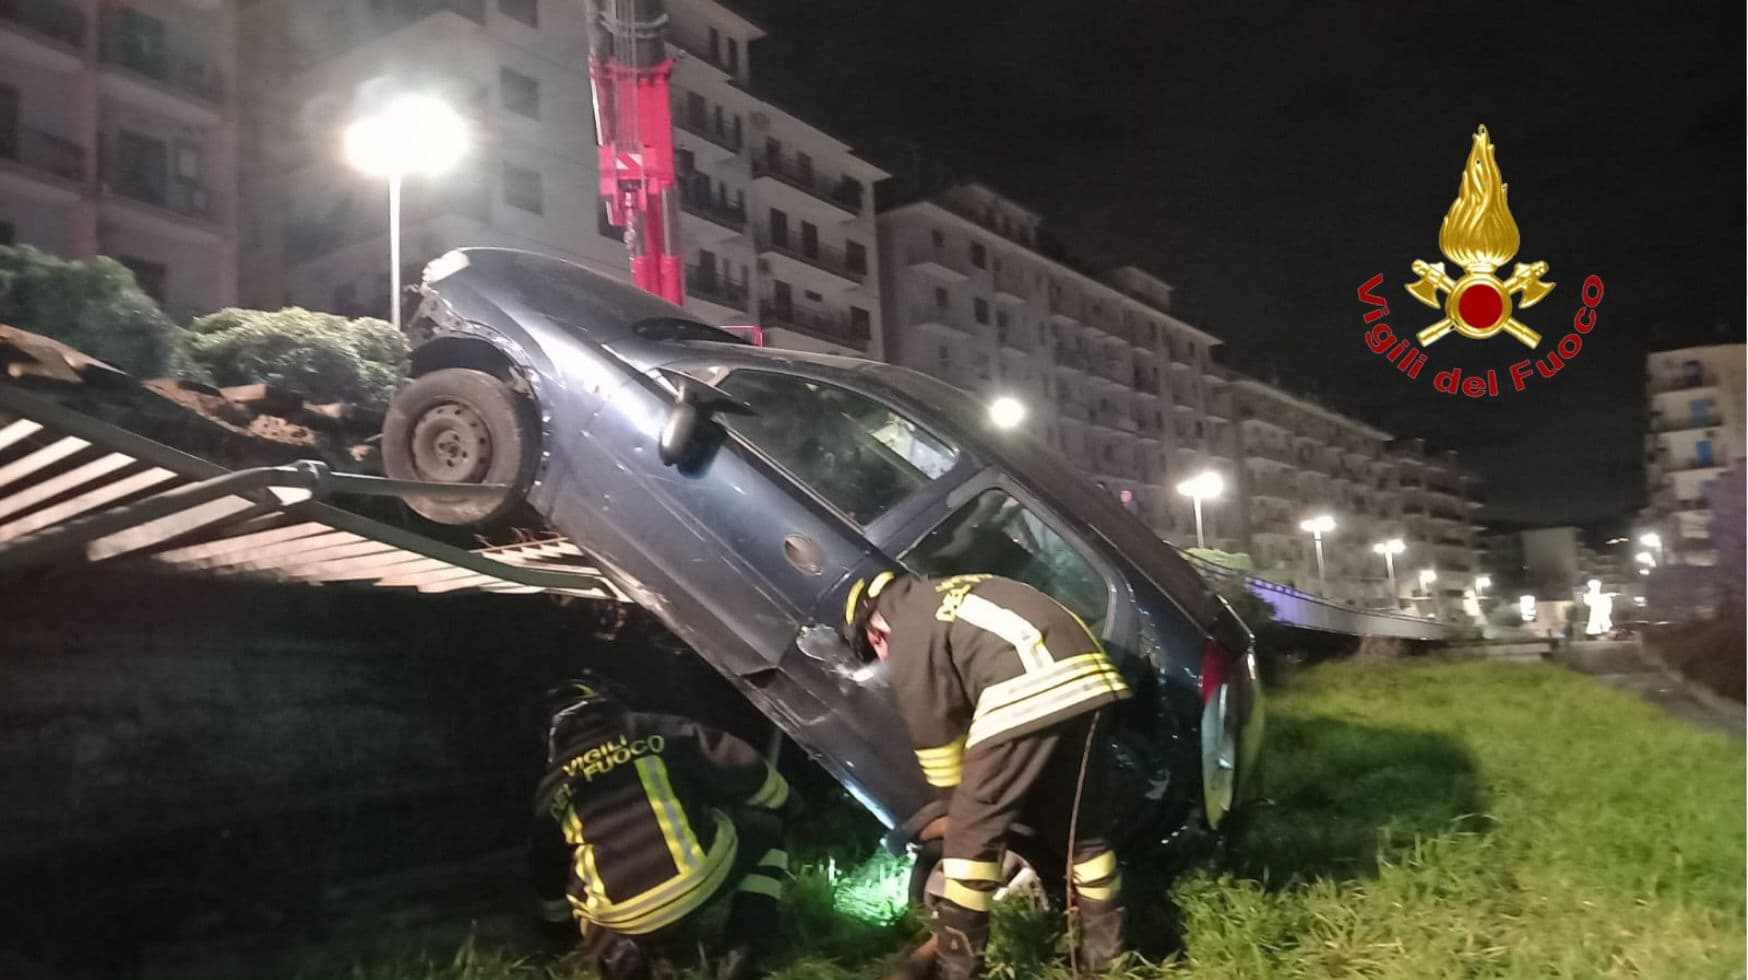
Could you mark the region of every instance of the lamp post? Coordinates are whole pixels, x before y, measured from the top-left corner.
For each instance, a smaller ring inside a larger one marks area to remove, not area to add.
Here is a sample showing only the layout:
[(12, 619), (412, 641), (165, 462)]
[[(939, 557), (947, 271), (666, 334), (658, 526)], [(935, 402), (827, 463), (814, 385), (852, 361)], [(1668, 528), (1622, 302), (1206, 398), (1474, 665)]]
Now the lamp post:
[(1393, 564), (1394, 556), (1405, 551), (1407, 544), (1400, 538), (1394, 538), (1375, 543), (1372, 547), (1374, 553), (1382, 555), (1385, 559), (1390, 591), (1390, 597), (1392, 608), (1399, 608), (1399, 597)]
[(1180, 494), (1190, 497), (1193, 501), (1196, 525), (1197, 548), (1205, 548), (1202, 511), (1202, 503), (1204, 499), (1217, 499), (1223, 491), (1224, 480), (1218, 472), (1208, 470), (1177, 484), (1177, 489)]
[(1300, 523), (1301, 529), (1313, 535), (1318, 571), (1320, 593), (1327, 596), (1327, 588), (1324, 558), (1322, 546), (1322, 535), (1335, 529), (1335, 520), (1329, 515), (1323, 514), (1305, 520)]
[(409, 174), (436, 174), (452, 166), (467, 148), (466, 127), (460, 116), (444, 102), (429, 96), (409, 94), (392, 99), (380, 111), (350, 123), (343, 134), (344, 157), (351, 166), (367, 175), (387, 178), (389, 197), (390, 286), (390, 320), (398, 331), (400, 327), (401, 254), (400, 225), (402, 179)]

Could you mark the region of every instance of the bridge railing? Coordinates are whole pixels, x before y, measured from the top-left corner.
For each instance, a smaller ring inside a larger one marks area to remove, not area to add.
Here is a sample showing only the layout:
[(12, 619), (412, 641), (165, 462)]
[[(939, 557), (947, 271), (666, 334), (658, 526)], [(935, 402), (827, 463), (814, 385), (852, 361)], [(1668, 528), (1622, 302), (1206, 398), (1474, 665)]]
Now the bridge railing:
[(1174, 545), (1175, 549), (1212, 583), (1223, 585), (1241, 582), (1247, 590), (1271, 605), (1278, 621), (1298, 627), (1359, 636), (1376, 636), (1408, 639), (1443, 640), (1451, 635), (1451, 625), (1423, 617), (1390, 610), (1366, 609), (1333, 601), (1207, 560)]

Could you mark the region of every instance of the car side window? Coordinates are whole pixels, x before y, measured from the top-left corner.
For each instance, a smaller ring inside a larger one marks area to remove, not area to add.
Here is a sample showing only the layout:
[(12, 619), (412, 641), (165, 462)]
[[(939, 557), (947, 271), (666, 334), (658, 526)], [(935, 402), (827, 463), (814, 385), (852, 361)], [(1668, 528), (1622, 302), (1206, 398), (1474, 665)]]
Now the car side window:
[(740, 436), (771, 457), (801, 482), (856, 522), (865, 525), (952, 468), (959, 451), (885, 405), (845, 389), (796, 377), (755, 370), (738, 370), (719, 383), (720, 388), (751, 407), (753, 414), (722, 413), (718, 418)]
[(1108, 604), (1108, 589), (1104, 577), (1074, 546), (1013, 497), (999, 489), (989, 489), (965, 503), (900, 558), (910, 569), (930, 577), (985, 573), (1022, 581), (1064, 604), (1082, 618), (1095, 634), (1100, 632)]

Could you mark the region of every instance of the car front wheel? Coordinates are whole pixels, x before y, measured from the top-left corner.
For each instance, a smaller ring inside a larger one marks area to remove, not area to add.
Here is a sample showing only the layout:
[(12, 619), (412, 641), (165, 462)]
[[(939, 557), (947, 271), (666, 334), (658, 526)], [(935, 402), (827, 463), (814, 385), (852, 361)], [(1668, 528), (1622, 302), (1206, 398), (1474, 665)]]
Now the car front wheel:
[(382, 452), (385, 472), (392, 478), (436, 483), (503, 484), (505, 490), (484, 499), (453, 500), (409, 495), (405, 500), (418, 514), (447, 525), (481, 525), (506, 517), (519, 506), (532, 480), (539, 453), (539, 428), (531, 404), (494, 375), (472, 369), (450, 368), (427, 373), (398, 389), (390, 404), (383, 428)]

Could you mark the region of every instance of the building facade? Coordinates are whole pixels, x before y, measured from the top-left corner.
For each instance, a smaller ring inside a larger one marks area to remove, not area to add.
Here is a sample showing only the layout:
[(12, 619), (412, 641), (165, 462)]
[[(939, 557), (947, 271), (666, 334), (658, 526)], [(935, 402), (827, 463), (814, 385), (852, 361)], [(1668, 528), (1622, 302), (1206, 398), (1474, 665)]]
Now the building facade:
[(0, 4), (0, 242), (27, 244), (70, 257), (108, 255), (131, 267), (142, 287), (178, 318), (236, 302), (238, 233), (238, 98), (235, 61), (238, 26), (235, 8), (228, 0), (33, 0)]
[(1719, 558), (1711, 543), (1708, 487), (1727, 467), (1744, 465), (1745, 345), (1733, 343), (1650, 353), (1647, 360), (1648, 431), (1646, 437), (1647, 507), (1643, 523), (1660, 536), (1662, 555), (1653, 555), (1660, 564), (1683, 566), (1715, 566)]
[[(1203, 504), (1203, 539), (1208, 547), (1249, 553), (1254, 569), (1269, 578), (1360, 605), (1390, 606), (1387, 567), (1371, 545), (1398, 536), (1409, 549), (1396, 557), (1398, 605), (1428, 612), (1454, 612), (1478, 569), (1473, 511), (1479, 506), (1477, 482), (1450, 454), (1440, 454), (1218, 365), (1212, 354), (1222, 341), (1170, 314), (1170, 286), (1134, 266), (1091, 276), (1044, 255), (1039, 246), (1041, 215), (974, 183), (888, 209), (879, 216), (889, 361), (927, 373), (987, 400), (1006, 394), (1029, 407), (1028, 428), (1175, 545), (1197, 545), (1194, 502), (1176, 491), (1177, 483), (1208, 470), (1222, 475), (1225, 492)], [(1324, 576), (1318, 576), (1314, 540), (1299, 522), (1325, 513), (1336, 522), (1324, 542)], [(1420, 570), (1433, 571), (1423, 587)]]
[[(619, 232), (607, 224), (600, 204), (585, 4), (555, 0), (460, 0), (388, 4), (261, 0), (248, 7), (249, 58), (263, 68), (249, 100), (247, 188), (251, 202), (247, 277), (256, 305), (295, 304), (350, 313), (381, 312), (388, 293), (385, 183), (350, 171), (338, 149), (345, 124), (401, 91), (435, 92), (464, 114), (473, 145), (461, 164), (445, 175), (408, 177), (402, 204), (403, 281), (414, 282), (424, 262), (458, 245), (500, 245), (551, 253), (617, 278), (629, 278), (628, 259)], [(687, 307), (715, 324), (765, 323), (768, 344), (880, 356), (872, 185), (886, 174), (854, 156), (847, 146), (750, 93), (752, 45), (764, 32), (723, 5), (707, 0), (671, 0), (667, 33)]]
[[(1195, 545), (1193, 504), (1173, 489), (1178, 481), (1207, 469), (1219, 472), (1231, 486), (1234, 460), (1214, 449), (1229, 421), (1215, 417), (1214, 395), (1223, 381), (1209, 353), (1220, 340), (1168, 314), (1170, 287), (1138, 269), (1122, 268), (1096, 278), (1046, 256), (1038, 249), (1039, 215), (974, 183), (952, 189), (936, 197), (888, 209), (879, 218), (888, 361), (935, 376), (981, 398), (1014, 397), (1028, 407), (1028, 428), (1168, 539)], [(1204, 509), (1204, 536), (1208, 547), (1235, 548), (1241, 525), (1221, 503), (1210, 501)]]

